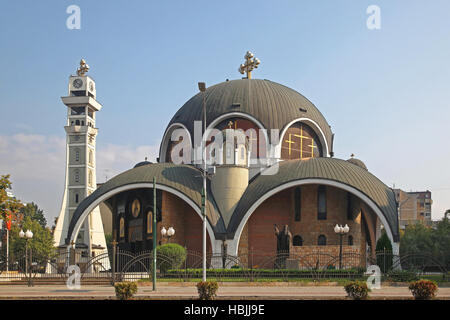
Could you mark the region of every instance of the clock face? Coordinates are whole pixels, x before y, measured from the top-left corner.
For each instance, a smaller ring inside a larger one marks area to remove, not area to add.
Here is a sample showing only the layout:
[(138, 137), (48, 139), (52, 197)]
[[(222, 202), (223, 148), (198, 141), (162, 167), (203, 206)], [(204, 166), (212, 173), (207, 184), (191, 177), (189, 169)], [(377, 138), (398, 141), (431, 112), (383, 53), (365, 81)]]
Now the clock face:
[(83, 81), (80, 79), (75, 79), (73, 82), (73, 86), (76, 88), (80, 88), (83, 84)]
[(134, 199), (132, 203), (132, 205), (131, 209), (133, 217), (136, 218), (138, 217), (140, 212), (141, 206), (140, 201), (138, 199)]

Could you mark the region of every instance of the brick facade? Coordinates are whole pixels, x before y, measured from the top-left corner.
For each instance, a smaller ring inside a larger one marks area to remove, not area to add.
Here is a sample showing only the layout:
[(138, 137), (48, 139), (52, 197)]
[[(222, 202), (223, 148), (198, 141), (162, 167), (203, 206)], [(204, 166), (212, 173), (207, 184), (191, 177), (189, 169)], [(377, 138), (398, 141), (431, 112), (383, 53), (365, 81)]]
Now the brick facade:
[[(171, 243), (177, 243), (185, 247), (189, 250), (200, 252), (202, 252), (202, 220), (192, 207), (188, 205), (185, 201), (170, 193), (164, 191), (162, 199), (162, 221), (158, 223), (157, 227), (158, 233), (158, 240), (161, 239), (160, 231), (163, 226), (167, 229), (172, 226), (175, 230), (175, 235), (170, 240)], [(208, 233), (207, 236), (207, 252), (211, 253), (211, 243)], [(161, 243), (167, 243), (167, 239), (163, 239)]]
[[(288, 225), (292, 236), (300, 235), (303, 241), (303, 246), (291, 246), (291, 253), (302, 256), (318, 252), (335, 256), (339, 254), (339, 236), (333, 231), (336, 224), (343, 225), (348, 224), (350, 231), (343, 239), (344, 253), (366, 253), (366, 239), (364, 222), (368, 224), (367, 228), (371, 234), (372, 248), (374, 246), (375, 229), (377, 217), (363, 202), (351, 195), (351, 220), (348, 214), (348, 193), (342, 189), (326, 186), (326, 209), (327, 215), (326, 220), (318, 220), (318, 185), (305, 185), (301, 187), (301, 211), (300, 221), (295, 221), (295, 187), (284, 190), (274, 195), (262, 203), (251, 216), (244, 227), (239, 244), (239, 257), (245, 257), (249, 251), (253, 251), (256, 255), (275, 255), (277, 243), (274, 231), (274, 223), (281, 231), (284, 225)], [(325, 235), (327, 246), (318, 246), (318, 239), (319, 235)], [(348, 237), (353, 236), (353, 244), (349, 246)], [(362, 220), (362, 211), (367, 217), (366, 221)], [(242, 258), (245, 262), (251, 259)], [(255, 259), (253, 255), (252, 259), (256, 263)]]

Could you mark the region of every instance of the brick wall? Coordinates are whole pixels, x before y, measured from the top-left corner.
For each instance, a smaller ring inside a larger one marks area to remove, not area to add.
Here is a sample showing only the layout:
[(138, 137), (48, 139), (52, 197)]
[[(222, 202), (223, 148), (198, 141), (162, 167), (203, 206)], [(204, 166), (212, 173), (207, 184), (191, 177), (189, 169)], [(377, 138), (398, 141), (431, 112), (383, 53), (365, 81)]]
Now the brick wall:
[[(170, 193), (164, 191), (162, 199), (162, 222), (158, 223), (158, 240), (161, 239), (160, 231), (163, 226), (167, 229), (172, 226), (175, 230), (175, 235), (170, 240), (171, 243), (177, 243), (185, 247), (189, 250), (192, 250), (200, 252), (202, 251), (202, 220), (192, 207), (188, 205), (185, 201)], [(207, 233), (207, 251), (211, 253), (211, 245), (209, 236)], [(162, 239), (163, 243), (167, 243), (167, 239)]]
[[(251, 216), (243, 230), (239, 244), (239, 253), (241, 257), (251, 250), (257, 255), (261, 254), (272, 255), (276, 254), (276, 239), (273, 225), (277, 224), (280, 231), (287, 224), (293, 236), (300, 235), (303, 240), (303, 247), (293, 247), (291, 252), (301, 254), (320, 248), (321, 252), (337, 255), (339, 254), (339, 236), (333, 231), (336, 224), (343, 225), (348, 224), (350, 231), (343, 240), (346, 250), (356, 253), (365, 252), (365, 238), (364, 231), (361, 225), (361, 207), (363, 203), (357, 197), (352, 197), (352, 220), (347, 218), (347, 192), (333, 187), (326, 186), (327, 220), (317, 220), (317, 195), (318, 185), (306, 185), (301, 187), (301, 221), (295, 221), (295, 188), (286, 189), (274, 195), (262, 203)], [(327, 240), (327, 246), (317, 246), (318, 235), (325, 235)], [(353, 238), (353, 245), (348, 247), (348, 238), (351, 234)], [(372, 211), (366, 209), (368, 215), (374, 215)], [(370, 221), (371, 225), (376, 221), (376, 217)]]

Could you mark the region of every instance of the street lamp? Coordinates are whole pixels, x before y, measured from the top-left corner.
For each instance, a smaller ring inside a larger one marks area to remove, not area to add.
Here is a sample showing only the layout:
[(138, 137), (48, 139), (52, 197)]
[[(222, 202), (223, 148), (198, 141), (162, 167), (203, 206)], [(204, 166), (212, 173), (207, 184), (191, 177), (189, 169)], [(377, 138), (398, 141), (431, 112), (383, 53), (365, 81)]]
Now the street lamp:
[(170, 238), (175, 234), (175, 229), (173, 227), (169, 227), (167, 230), (164, 226), (161, 230), (161, 234), (163, 237), (167, 237), (168, 238), (168, 242), (170, 242)]
[(204, 283), (206, 280), (206, 201), (207, 197), (206, 180), (207, 175), (206, 152), (206, 130), (207, 126), (206, 119), (206, 102), (205, 98), (206, 84), (203, 82), (198, 82), (198, 88), (202, 95), (202, 104), (203, 126), (204, 130), (203, 131), (203, 137), (202, 141), (203, 145), (203, 165), (204, 163), (203, 174), (202, 207), (202, 217), (203, 223), (202, 230), (203, 228), (202, 237), (202, 245), (203, 257), (202, 266), (203, 272), (202, 279)]
[[(22, 238), (24, 238), (26, 241), (26, 253), (25, 257), (26, 261), (25, 275), (27, 275), (28, 273), (28, 240), (32, 239), (33, 237), (33, 233), (32, 231), (28, 229), (25, 233), (22, 229), (19, 233), (19, 237)], [(28, 285), (29, 287), (32, 286), (31, 272), (31, 268), (28, 276), (29, 277), (28, 281)], [(32, 262), (32, 250), (30, 247), (30, 265), (32, 265), (31, 260)]]
[(336, 226), (334, 228), (335, 233), (339, 235), (340, 237), (340, 242), (339, 261), (339, 269), (343, 268), (342, 267), (342, 242), (343, 236), (347, 234), (348, 233), (350, 229), (348, 225), (347, 224), (343, 227), (336, 224)]

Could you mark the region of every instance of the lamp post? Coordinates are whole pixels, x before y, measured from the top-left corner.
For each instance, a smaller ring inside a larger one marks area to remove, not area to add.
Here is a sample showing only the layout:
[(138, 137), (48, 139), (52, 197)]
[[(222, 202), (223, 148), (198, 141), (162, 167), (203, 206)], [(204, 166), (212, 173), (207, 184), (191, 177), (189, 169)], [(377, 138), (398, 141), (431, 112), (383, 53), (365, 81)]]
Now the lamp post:
[(348, 233), (350, 229), (347, 224), (343, 227), (336, 224), (336, 225), (334, 228), (335, 233), (337, 233), (340, 237), (340, 242), (339, 261), (339, 269), (343, 268), (342, 267), (342, 242), (343, 236), (347, 234)]
[(163, 237), (167, 237), (168, 238), (168, 242), (170, 243), (170, 239), (175, 233), (175, 229), (173, 227), (169, 227), (167, 230), (164, 226), (161, 230), (161, 234)]
[[(26, 242), (26, 253), (25, 258), (26, 262), (25, 273), (27, 276), (28, 272), (28, 240), (32, 239), (33, 235), (32, 231), (31, 230), (27, 230), (25, 233), (22, 229), (19, 233), (19, 237), (21, 238), (25, 238)], [(28, 286), (30, 287), (32, 286), (31, 269), (33, 268), (31, 266), (30, 271), (28, 277), (29, 277), (28, 282)], [(30, 247), (30, 265), (32, 266), (32, 250)]]
[(203, 179), (202, 202), (202, 216), (203, 224), (202, 243), (203, 255), (202, 268), (203, 270), (202, 281), (206, 282), (206, 200), (207, 196), (206, 181), (207, 174), (206, 153), (206, 138), (207, 140), (206, 133), (206, 103), (205, 98), (206, 84), (203, 82), (199, 82), (198, 85), (199, 90), (202, 94), (202, 104), (203, 126), (204, 130), (203, 131), (203, 137), (202, 141), (203, 147)]

